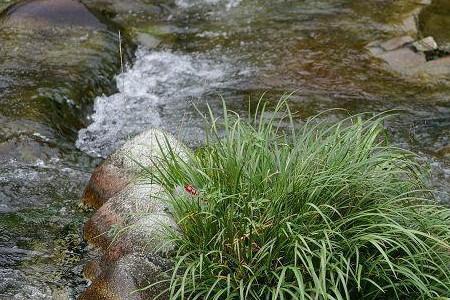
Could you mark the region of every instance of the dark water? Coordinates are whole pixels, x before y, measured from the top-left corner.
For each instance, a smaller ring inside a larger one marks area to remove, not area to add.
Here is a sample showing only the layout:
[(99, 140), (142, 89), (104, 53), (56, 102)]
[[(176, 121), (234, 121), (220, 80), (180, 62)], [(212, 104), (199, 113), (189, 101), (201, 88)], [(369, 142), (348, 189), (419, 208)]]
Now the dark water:
[[(46, 102), (39, 107), (33, 103), (21, 107), (30, 108), (31, 113), (23, 113), (26, 109), (15, 109), (24, 103), (5, 93), (0, 93), (0, 156), (2, 165), (0, 169), (0, 298), (35, 299), (75, 297), (85, 284), (80, 276), (81, 267), (89, 255), (80, 239), (80, 229), (87, 214), (78, 207), (79, 197), (92, 169), (99, 160), (121, 145), (126, 138), (153, 126), (161, 127), (176, 133), (189, 144), (198, 144), (202, 138), (202, 123), (191, 103), (204, 110), (206, 101), (220, 114), (222, 96), (229, 107), (239, 112), (247, 112), (249, 103), (255, 103), (262, 94), (274, 104), (284, 93), (292, 93), (290, 104), (300, 120), (332, 108), (342, 108), (326, 115), (330, 122), (354, 113), (398, 110), (398, 115), (386, 124), (396, 144), (419, 153), (425, 165), (432, 168), (432, 186), (437, 189), (442, 200), (449, 201), (450, 183), (450, 78), (407, 78), (389, 71), (381, 62), (371, 57), (365, 47), (369, 42), (398, 35), (398, 24), (408, 12), (417, 6), (409, 1), (373, 1), (339, 0), (302, 1), (278, 0), (265, 1), (235, 0), (178, 0), (173, 3), (162, 3), (157, 17), (145, 22), (139, 13), (134, 24), (132, 18), (114, 16), (125, 27), (132, 27), (160, 42), (152, 51), (141, 46), (128, 69), (113, 82), (111, 76), (120, 69), (114, 59), (101, 56), (104, 61), (111, 61), (111, 71), (100, 72), (104, 81), (94, 84), (89, 95), (82, 99), (75, 93), (61, 90), (61, 84), (48, 84), (48, 90), (83, 104), (67, 110), (58, 110)], [(0, 87), (25, 84), (28, 77), (1, 71)], [(446, 37), (432, 21), (421, 25), (424, 32), (439, 35), (439, 43), (445, 43)], [(145, 8), (145, 1), (130, 1), (130, 11), (137, 3)], [(87, 4), (94, 9), (102, 6), (95, 1), (89, 0)], [(69, 68), (67, 75), (81, 74), (79, 70)], [(438, 16), (443, 10), (434, 8), (429, 14)], [(55, 78), (63, 78), (54, 74), (46, 78), (50, 82)], [(111, 41), (111, 47), (118, 46)], [(43, 79), (34, 82), (48, 82)]]

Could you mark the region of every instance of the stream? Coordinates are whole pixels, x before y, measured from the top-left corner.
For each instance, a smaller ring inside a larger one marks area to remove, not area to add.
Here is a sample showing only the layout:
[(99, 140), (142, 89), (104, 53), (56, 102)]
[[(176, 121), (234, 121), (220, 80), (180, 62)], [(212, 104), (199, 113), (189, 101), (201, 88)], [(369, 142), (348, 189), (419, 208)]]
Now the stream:
[[(161, 127), (173, 133), (192, 147), (200, 145), (203, 138), (203, 122), (196, 109), (204, 111), (207, 103), (218, 115), (222, 110), (222, 98), (230, 109), (244, 113), (254, 106), (262, 95), (274, 105), (282, 95), (291, 94), (289, 102), (299, 122), (325, 110), (339, 108), (323, 115), (329, 121), (335, 121), (356, 113), (395, 110), (398, 114), (385, 123), (393, 143), (418, 153), (424, 165), (431, 170), (430, 186), (442, 202), (450, 202), (450, 77), (407, 77), (391, 71), (367, 51), (366, 45), (373, 41), (387, 39), (396, 35), (403, 15), (417, 6), (416, 1), (398, 0), (361, 1), (357, 0), (198, 0), (150, 1), (86, 0), (81, 3), (70, 0), (37, 0), (20, 2), (0, 0), (0, 9), (6, 9), (0, 16), (0, 299), (75, 299), (87, 285), (81, 274), (83, 266), (93, 255), (81, 238), (82, 225), (90, 214), (79, 205), (79, 199), (94, 167), (129, 138), (151, 127)], [(450, 18), (450, 2), (438, 0), (428, 14), (434, 17), (423, 23), (421, 30), (436, 37), (438, 43), (450, 45), (450, 34), (445, 26)], [(52, 17), (49, 25), (47, 13), (62, 14), (58, 4), (77, 12), (74, 20)], [(40, 16), (24, 26), (21, 18), (27, 18), (31, 12)], [(38, 7), (46, 5), (55, 9), (42, 12)], [(122, 64), (119, 54), (119, 40), (123, 57)], [(120, 41), (118, 31), (124, 32)]]

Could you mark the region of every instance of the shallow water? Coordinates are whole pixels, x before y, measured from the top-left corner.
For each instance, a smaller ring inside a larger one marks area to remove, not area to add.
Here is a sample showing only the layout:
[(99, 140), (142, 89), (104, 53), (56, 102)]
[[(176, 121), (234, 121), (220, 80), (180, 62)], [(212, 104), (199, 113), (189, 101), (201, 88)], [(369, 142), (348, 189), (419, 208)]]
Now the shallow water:
[[(60, 88), (53, 78), (62, 79), (55, 74), (44, 79), (53, 101), (61, 104), (30, 105), (6, 99), (5, 86), (27, 86), (26, 76), (14, 76), (0, 71), (0, 125), (0, 276), (0, 299), (49, 299), (53, 297), (74, 298), (86, 285), (79, 273), (89, 254), (79, 234), (86, 215), (78, 206), (80, 194), (94, 166), (123, 143), (128, 137), (154, 126), (162, 127), (177, 134), (190, 145), (198, 145), (203, 140), (202, 121), (193, 104), (202, 112), (207, 104), (220, 115), (222, 97), (230, 108), (240, 112), (247, 112), (249, 103), (253, 105), (263, 93), (273, 104), (285, 93), (293, 93), (289, 101), (299, 121), (327, 109), (340, 108), (327, 114), (326, 118), (331, 121), (340, 119), (351, 113), (398, 110), (398, 115), (386, 123), (394, 143), (417, 152), (432, 171), (431, 186), (437, 189), (442, 201), (450, 201), (450, 160), (449, 147), (450, 125), (450, 78), (407, 78), (389, 71), (381, 62), (371, 57), (365, 47), (371, 41), (396, 36), (403, 15), (416, 6), (407, 1), (380, 0), (376, 1), (326, 0), (313, 1), (285, 0), (258, 1), (242, 0), (177, 0), (164, 2), (162, 15), (143, 26), (141, 18), (137, 26), (161, 42), (156, 49), (139, 48), (133, 61), (114, 81), (102, 73), (101, 80), (81, 101), (76, 94)], [(76, 83), (79, 73), (72, 69), (67, 75)], [(0, 0), (0, 8), (10, 1)], [(96, 1), (88, 0), (89, 5), (95, 6)], [(112, 88), (103, 82), (113, 83)]]
[[(434, 164), (434, 185), (449, 192), (449, 156), (448, 151), (450, 128), (450, 78), (407, 78), (386, 69), (381, 62), (371, 57), (365, 47), (371, 41), (396, 35), (403, 15), (418, 6), (399, 1), (379, 1), (373, 2), (324, 0), (318, 1), (221, 1), (215, 0), (193, 1), (179, 0), (173, 14), (165, 24), (155, 25), (152, 31), (160, 33), (169, 43), (162, 43), (157, 50), (139, 50), (135, 65), (117, 78), (120, 92), (109, 97), (98, 97), (95, 102), (91, 125), (80, 131), (76, 146), (92, 155), (105, 156), (122, 143), (126, 137), (153, 126), (160, 126), (177, 133), (190, 144), (202, 139), (201, 120), (192, 107), (192, 101), (201, 109), (207, 101), (216, 111), (220, 111), (220, 94), (231, 108), (246, 112), (249, 98), (255, 102), (263, 93), (274, 102), (283, 94), (294, 92), (289, 101), (301, 120), (327, 109), (341, 108), (346, 111), (330, 113), (330, 119), (339, 119), (351, 113), (398, 110), (399, 115), (388, 123), (395, 143), (420, 153)], [(442, 199), (449, 200), (448, 195), (441, 194)]]

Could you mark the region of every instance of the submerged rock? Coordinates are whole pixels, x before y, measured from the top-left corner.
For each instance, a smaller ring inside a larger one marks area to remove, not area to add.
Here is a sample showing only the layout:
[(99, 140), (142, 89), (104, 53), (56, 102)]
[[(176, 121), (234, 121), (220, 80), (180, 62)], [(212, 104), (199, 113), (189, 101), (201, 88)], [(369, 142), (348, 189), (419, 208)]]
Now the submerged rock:
[(36, 0), (32, 1), (23, 1), (16, 4), (11, 7), (3, 13), (3, 24), (6, 26), (22, 26), (27, 27), (31, 25), (36, 26), (48, 27), (49, 26), (72, 26), (89, 27), (97, 29), (107, 29), (106, 25), (100, 22), (93, 14), (89, 12), (83, 4), (77, 1), (69, 0)]
[(0, 248), (17, 250), (0, 253), (1, 266), (20, 272), (20, 276), (9, 278), (15, 274), (0, 272), (0, 299), (48, 299), (75, 298), (84, 286), (81, 273), (84, 245), (78, 233), (85, 216), (77, 205), (93, 165), (98, 162), (76, 150), (73, 144), (73, 140), (79, 128), (84, 126), (89, 109), (96, 95), (113, 91), (113, 78), (119, 69), (119, 63), (117, 35), (114, 27), (87, 8), (78, 0), (28, 0), (24, 1), (9, 1), (11, 5), (0, 13), (0, 217)]
[(139, 43), (146, 47), (152, 48), (156, 47), (160, 42), (153, 38), (152, 29), (157, 22), (166, 19), (172, 12), (170, 6), (172, 6), (171, 1), (164, 1), (162, 4), (157, 1), (151, 2), (144, 0), (129, 0), (125, 1), (109, 0), (84, 0), (83, 2), (88, 6), (100, 11), (104, 14), (110, 16), (114, 22), (118, 24), (124, 29), (126, 34), (132, 38), (134, 43)]
[(0, 116), (25, 119), (43, 123), (55, 130), (66, 138), (72, 138), (80, 127), (84, 126), (86, 113), (95, 95), (112, 92), (114, 86), (112, 80), (119, 68), (118, 39), (116, 31), (111, 24), (106, 24), (82, 4), (74, 0), (34, 0), (32, 1), (22, 1), (9, 7), (0, 14), (0, 70), (2, 70), (2, 80)]
[(426, 59), (424, 54), (415, 52), (408, 48), (400, 48), (395, 50), (384, 52), (378, 56), (385, 61), (394, 71), (405, 74), (410, 74), (412, 69), (421, 65), (425, 63)]
[(30, 281), (21, 271), (17, 270), (0, 268), (0, 295), (1, 299), (12, 299), (23, 300), (30, 299), (49, 300), (53, 299), (51, 295), (52, 293), (51, 289), (47, 285), (34, 282)]

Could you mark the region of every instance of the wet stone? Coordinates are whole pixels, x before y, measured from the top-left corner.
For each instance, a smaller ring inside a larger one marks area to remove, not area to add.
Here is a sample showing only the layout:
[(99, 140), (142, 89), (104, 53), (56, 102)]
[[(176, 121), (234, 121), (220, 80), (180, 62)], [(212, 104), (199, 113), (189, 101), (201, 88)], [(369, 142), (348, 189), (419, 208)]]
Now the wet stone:
[(10, 269), (6, 269), (0, 268), (0, 295), (1, 299), (11, 299), (24, 300), (28, 299), (45, 300), (49, 300), (53, 299), (51, 296), (52, 291), (48, 286), (34, 282), (30, 282), (22, 272), (18, 270)]
[(76, 150), (73, 144), (73, 137), (85, 121), (87, 110), (97, 93), (109, 93), (113, 86), (111, 80), (118, 69), (117, 35), (110, 25), (99, 19), (79, 1), (61, 0), (36, 0), (32, 1), (17, 1), (0, 14), (0, 215), (0, 261), (13, 271), (0, 274), (0, 299), (48, 299), (75, 298), (83, 285), (80, 270), (83, 248), (80, 232), (84, 215), (78, 207), (79, 200), (93, 165), (98, 162)]
[(423, 39), (417, 41), (412, 44), (412, 45), (417, 51), (421, 52), (432, 51), (438, 48), (438, 46), (433, 37), (430, 36)]
[(106, 25), (101, 23), (95, 16), (88, 12), (85, 6), (78, 1), (68, 0), (37, 0), (33, 1), (25, 1), (17, 3), (5, 12), (2, 23), (6, 26), (30, 26), (31, 24), (34, 26), (73, 26), (90, 27), (98, 29), (107, 29)]
[(145, 172), (144, 167), (150, 172), (154, 165), (163, 157), (163, 151), (167, 153), (168, 149), (166, 143), (170, 145), (172, 151), (182, 157), (187, 158), (188, 149), (169, 134), (157, 129), (150, 129), (136, 136), (128, 141), (120, 148), (112, 154), (98, 167), (94, 171), (84, 193), (82, 202), (89, 207), (99, 208), (110, 198), (120, 191), (128, 184), (134, 180), (141, 173)]
[[(125, 1), (107, 0), (85, 0), (82, 2), (89, 7), (98, 10), (111, 17), (112, 21), (120, 25), (133, 40), (134, 42), (138, 43), (142, 40), (142, 36), (139, 36), (140, 33), (149, 33), (147, 29), (159, 21), (166, 19), (172, 12), (169, 8), (171, 5), (170, 1), (165, 1), (163, 5), (143, 0), (129, 0)], [(144, 44), (144, 46), (150, 46), (150, 44)]]
[(141, 184), (128, 185), (129, 186), (110, 199), (101, 207), (97, 211), (88, 221), (85, 225), (84, 230), (84, 237), (89, 243), (106, 250), (115, 238), (113, 230), (115, 228), (118, 230), (133, 223), (143, 215), (151, 213), (163, 213), (168, 206), (164, 201), (163, 188), (157, 185)]
[[(160, 294), (167, 287), (165, 283), (158, 284), (144, 291), (136, 291), (162, 280), (168, 279), (164, 272), (170, 269), (170, 263), (166, 260), (159, 257), (140, 254), (129, 254), (114, 262), (104, 263), (98, 276), (81, 296), (79, 300), (120, 300), (125, 299), (134, 300), (153, 299)], [(162, 295), (160, 299), (166, 299), (167, 296)]]
[(404, 36), (396, 37), (384, 42), (380, 43), (379, 46), (384, 49), (382, 50), (389, 51), (394, 50), (414, 41), (414, 39), (410, 36), (406, 35)]
[(401, 48), (396, 50), (383, 53), (379, 57), (385, 61), (393, 70), (402, 73), (409, 74), (412, 68), (416, 67), (425, 63), (427, 58), (421, 53), (417, 53), (412, 50), (408, 48)]
[(0, 14), (0, 70), (2, 70), (2, 83), (3, 87), (0, 91), (0, 99), (2, 103), (0, 110), (0, 116), (25, 119), (45, 124), (65, 137), (72, 137), (85, 122), (85, 112), (96, 94), (111, 93), (113, 86), (111, 81), (119, 66), (119, 58), (117, 54), (117, 35), (111, 26), (102, 22), (80, 2), (73, 0), (35, 0), (33, 1), (23, 1), (11, 6)]

